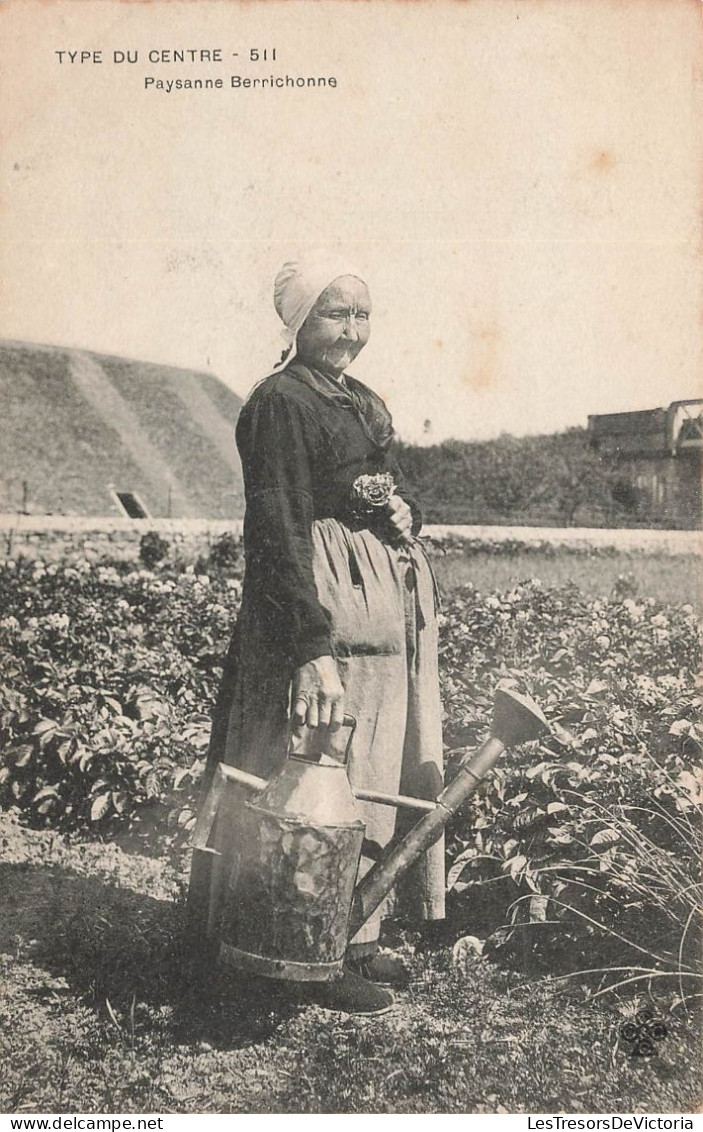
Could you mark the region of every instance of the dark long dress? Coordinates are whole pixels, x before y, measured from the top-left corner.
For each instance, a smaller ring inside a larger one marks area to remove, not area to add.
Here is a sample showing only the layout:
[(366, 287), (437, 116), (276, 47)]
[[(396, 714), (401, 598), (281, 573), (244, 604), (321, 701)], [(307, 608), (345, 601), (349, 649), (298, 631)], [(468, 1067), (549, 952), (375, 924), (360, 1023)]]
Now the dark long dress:
[[(438, 691), (435, 588), (429, 565), (419, 545), (399, 546), (386, 517), (358, 513), (350, 487), (360, 474), (392, 473), (398, 493), (411, 505), (414, 534), (422, 521), (390, 450), (393, 433), (391, 418), (381, 399), (363, 384), (347, 377), (343, 385), (296, 363), (260, 383), (243, 408), (237, 426), (237, 442), (242, 460), (246, 498), (244, 529), (246, 566), (241, 610), (227, 659), (214, 716), (208, 763), (211, 772), (220, 760), (267, 778), (285, 757), (290, 682), (296, 668), (323, 654), (335, 656), (345, 691), (345, 709), (358, 720), (349, 764), (353, 785), (434, 798), (442, 785), (441, 711)], [(222, 815), (214, 839), (224, 854), (213, 870), (211, 856), (195, 855), (189, 904), (196, 927), (217, 938), (222, 885), (227, 871), (228, 817)], [(417, 913), (429, 919), (444, 915), (443, 843), (438, 842), (425, 856), (409, 885)], [(396, 813), (391, 808), (366, 803), (362, 807), (369, 842), (382, 850), (396, 832)], [(380, 910), (355, 937), (356, 943), (375, 939), (379, 930)]]

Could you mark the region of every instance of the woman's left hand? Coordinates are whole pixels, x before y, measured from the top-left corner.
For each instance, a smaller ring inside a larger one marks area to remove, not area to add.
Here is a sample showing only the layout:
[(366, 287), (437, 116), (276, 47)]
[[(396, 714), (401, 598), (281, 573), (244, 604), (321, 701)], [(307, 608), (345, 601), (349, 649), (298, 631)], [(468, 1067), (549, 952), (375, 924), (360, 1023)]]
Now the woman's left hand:
[(412, 537), (412, 528), (413, 518), (411, 510), (406, 501), (402, 499), (399, 495), (393, 494), (390, 498), (387, 505), (387, 514), (395, 533), (402, 542), (409, 542)]

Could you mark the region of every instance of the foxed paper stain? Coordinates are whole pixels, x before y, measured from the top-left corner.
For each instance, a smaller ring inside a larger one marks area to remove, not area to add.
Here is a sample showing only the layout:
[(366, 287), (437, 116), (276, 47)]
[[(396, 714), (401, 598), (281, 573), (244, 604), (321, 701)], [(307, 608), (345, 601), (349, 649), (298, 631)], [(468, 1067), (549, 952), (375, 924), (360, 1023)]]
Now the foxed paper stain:
[(462, 378), (463, 383), (475, 392), (483, 392), (501, 380), (500, 359), (500, 349), (503, 335), (496, 319), (491, 318), (483, 322), (472, 318), (470, 325), (469, 348), (470, 352), (468, 373)]
[(604, 174), (613, 170), (617, 163), (617, 159), (611, 150), (605, 148), (597, 150), (591, 159), (590, 166), (594, 173), (600, 174)]

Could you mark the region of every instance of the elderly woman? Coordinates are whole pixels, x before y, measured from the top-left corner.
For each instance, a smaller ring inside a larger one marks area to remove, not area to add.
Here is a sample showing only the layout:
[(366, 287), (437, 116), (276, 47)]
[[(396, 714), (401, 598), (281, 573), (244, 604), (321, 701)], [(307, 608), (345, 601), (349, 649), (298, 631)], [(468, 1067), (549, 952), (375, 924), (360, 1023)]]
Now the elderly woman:
[[(355, 271), (340, 265), (287, 263), (275, 279), (274, 301), (290, 346), (278, 367), (253, 389), (239, 416), (236, 435), (243, 468), (246, 502), (244, 537), (246, 564), (241, 611), (230, 648), (214, 718), (209, 765), (222, 761), (267, 778), (284, 759), (290, 724), (335, 728), (347, 712), (357, 720), (349, 763), (352, 786), (434, 798), (442, 786), (441, 708), (438, 690), (436, 592), (430, 567), (415, 537), (421, 526), (420, 512), (390, 451), (394, 427), (382, 398), (345, 372), (370, 338), (371, 301), (367, 285)], [(343, 977), (319, 988), (318, 1001), (332, 1008), (362, 1014), (380, 1013), (392, 1004), (392, 994), (377, 983), (400, 981), (399, 960), (379, 952), (380, 909), (350, 942)], [(404, 888), (405, 907), (421, 918), (440, 919), (444, 913), (443, 845), (440, 841), (425, 854)], [(216, 934), (218, 886), (199, 863), (191, 879), (191, 908)], [(396, 810), (372, 803), (361, 803), (368, 841), (378, 854), (396, 833)], [(367, 508), (359, 498), (359, 477), (386, 473), (394, 488), (383, 508)], [(362, 872), (372, 862), (362, 857)]]

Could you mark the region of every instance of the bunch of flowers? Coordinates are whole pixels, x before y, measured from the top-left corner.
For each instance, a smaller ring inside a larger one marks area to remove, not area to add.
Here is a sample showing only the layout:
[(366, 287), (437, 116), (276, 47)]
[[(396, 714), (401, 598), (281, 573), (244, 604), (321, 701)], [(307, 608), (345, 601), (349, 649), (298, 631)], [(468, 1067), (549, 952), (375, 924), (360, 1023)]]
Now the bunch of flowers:
[(357, 510), (362, 513), (379, 510), (387, 506), (395, 490), (395, 483), (391, 473), (386, 472), (375, 474), (366, 474), (358, 476), (354, 481), (351, 488), (352, 500)]

